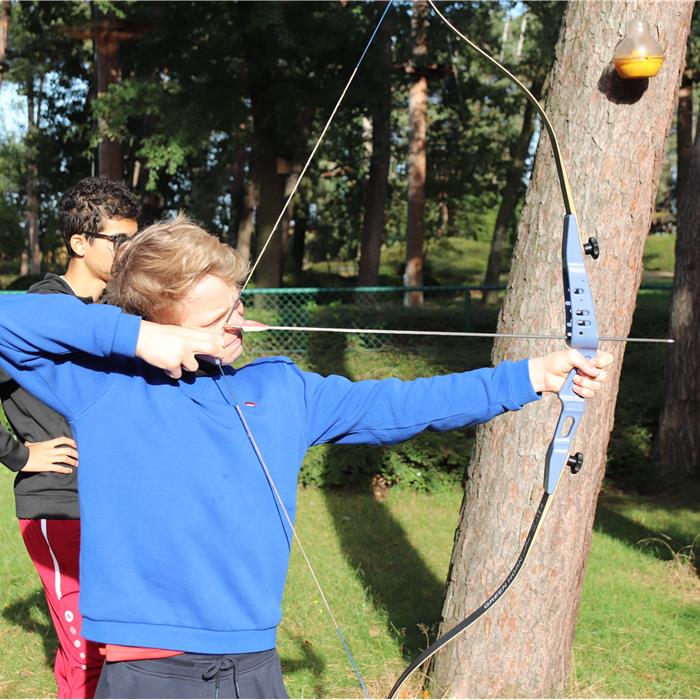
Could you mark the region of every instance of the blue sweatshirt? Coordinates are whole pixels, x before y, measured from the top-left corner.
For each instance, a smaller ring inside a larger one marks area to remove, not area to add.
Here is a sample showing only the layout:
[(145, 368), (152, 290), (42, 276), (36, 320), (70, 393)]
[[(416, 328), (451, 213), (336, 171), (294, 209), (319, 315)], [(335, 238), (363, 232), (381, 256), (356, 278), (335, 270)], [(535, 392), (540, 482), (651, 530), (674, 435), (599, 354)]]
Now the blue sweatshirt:
[(80, 607), (85, 637), (104, 643), (221, 654), (259, 651), (274, 648), (292, 536), (282, 519), (259, 462), (221, 382), (226, 382), (243, 410), (291, 518), (295, 518), (297, 475), (307, 449), (317, 444), (394, 444), (427, 429), (444, 430), (484, 422), (507, 410), (516, 410), (537, 398), (529, 380), (527, 362), (504, 362), (499, 367), (405, 382), (393, 379), (352, 382), (345, 378), (301, 371), (291, 360), (281, 357), (262, 359), (237, 369), (227, 368), (225, 377), (187, 374), (177, 382), (134, 356), (141, 319), (104, 304), (87, 306), (71, 297), (26, 295), (0, 299), (0, 364), (17, 382), (68, 419), (79, 447), (80, 514), (82, 522)]

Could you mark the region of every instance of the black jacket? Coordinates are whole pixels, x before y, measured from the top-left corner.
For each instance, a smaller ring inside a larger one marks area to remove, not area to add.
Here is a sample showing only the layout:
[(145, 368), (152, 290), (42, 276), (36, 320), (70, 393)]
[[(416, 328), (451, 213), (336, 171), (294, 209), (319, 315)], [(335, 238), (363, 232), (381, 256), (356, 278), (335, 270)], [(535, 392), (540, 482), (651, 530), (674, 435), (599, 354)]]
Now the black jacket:
[[(24, 390), (2, 370), (0, 370), (0, 400), (9, 423), (21, 442), (16, 439), (0, 424), (0, 461), (13, 471), (18, 472), (14, 485), (17, 517), (27, 519), (79, 519), (77, 473), (74, 468), (71, 474), (63, 474), (46, 472), (28, 473), (18, 471), (28, 462), (29, 452), (23, 441), (40, 442), (63, 436), (73, 437), (69, 426), (63, 417)], [(29, 293), (50, 294), (57, 293), (74, 295), (72, 289), (59, 275), (47, 274), (44, 279), (29, 288)], [(93, 300), (88, 297), (81, 300), (89, 304)]]

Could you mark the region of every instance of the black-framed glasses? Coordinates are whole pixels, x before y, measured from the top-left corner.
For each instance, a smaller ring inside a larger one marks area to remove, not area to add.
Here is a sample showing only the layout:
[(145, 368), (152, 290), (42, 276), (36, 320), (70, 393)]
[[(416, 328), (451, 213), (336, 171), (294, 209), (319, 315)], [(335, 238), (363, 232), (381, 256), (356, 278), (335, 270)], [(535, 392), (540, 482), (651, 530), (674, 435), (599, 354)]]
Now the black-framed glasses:
[(115, 250), (131, 239), (135, 234), (119, 233), (110, 235), (94, 232), (84, 232), (84, 236), (92, 238), (103, 239), (111, 242)]

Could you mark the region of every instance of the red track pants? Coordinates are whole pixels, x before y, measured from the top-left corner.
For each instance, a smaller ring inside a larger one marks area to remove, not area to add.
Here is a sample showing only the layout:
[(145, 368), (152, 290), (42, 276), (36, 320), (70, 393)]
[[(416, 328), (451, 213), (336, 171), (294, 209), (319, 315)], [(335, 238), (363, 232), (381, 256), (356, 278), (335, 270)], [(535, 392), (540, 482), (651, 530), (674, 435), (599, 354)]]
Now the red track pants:
[(104, 659), (98, 651), (98, 645), (81, 637), (82, 619), (78, 609), (79, 575), (80, 520), (34, 520), (20, 519), (20, 528), (26, 547), (43, 583), (50, 613), (59, 642), (54, 669), (58, 690), (58, 698), (93, 698)]

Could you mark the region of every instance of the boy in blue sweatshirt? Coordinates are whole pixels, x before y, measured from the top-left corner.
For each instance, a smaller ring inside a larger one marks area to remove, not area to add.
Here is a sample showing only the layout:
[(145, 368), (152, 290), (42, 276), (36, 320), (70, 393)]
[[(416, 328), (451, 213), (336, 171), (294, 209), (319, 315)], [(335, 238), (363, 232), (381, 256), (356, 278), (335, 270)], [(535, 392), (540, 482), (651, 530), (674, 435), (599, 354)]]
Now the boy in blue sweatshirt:
[[(540, 391), (558, 391), (571, 368), (577, 368), (576, 391), (586, 398), (598, 391), (611, 357), (603, 352), (591, 362), (572, 349), (475, 371), (403, 382), (395, 379), (356, 382), (302, 371), (287, 357), (264, 358), (234, 370), (230, 365), (242, 353), (243, 306), (236, 303), (246, 267), (234, 251), (182, 217), (149, 227), (124, 246), (105, 296), (109, 305), (87, 306), (65, 295), (38, 301), (30, 296), (0, 299), (0, 365), (18, 382), (66, 417), (80, 446), (81, 600), (84, 636), (106, 644), (107, 661), (95, 697), (286, 697), (275, 647), (291, 538), (245, 425), (252, 434), (288, 513), (295, 517), (297, 475), (307, 448), (320, 444), (394, 444), (427, 429), (445, 430), (483, 422), (537, 399)], [(223, 373), (211, 358), (221, 361)]]

